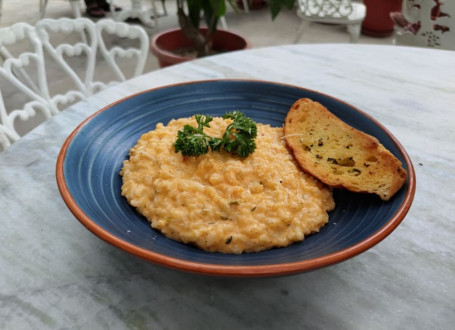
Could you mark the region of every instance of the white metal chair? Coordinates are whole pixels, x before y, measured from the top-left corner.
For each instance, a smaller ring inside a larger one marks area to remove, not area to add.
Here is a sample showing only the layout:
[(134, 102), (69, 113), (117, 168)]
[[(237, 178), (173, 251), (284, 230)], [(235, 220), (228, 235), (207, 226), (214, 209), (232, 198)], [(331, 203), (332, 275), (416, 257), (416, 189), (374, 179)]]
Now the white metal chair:
[[(15, 109), (8, 112), (6, 109), (2, 98), (0, 102), (0, 145), (5, 148), (21, 137), (16, 127), (16, 120), (26, 121), (36, 116), (37, 112), (46, 118), (50, 117), (58, 112), (57, 108), (49, 101), (50, 97), (48, 93), (43, 50), (42, 45), (33, 26), (25, 23), (17, 23), (10, 27), (0, 29), (0, 51), (5, 60), (2, 67), (0, 67), (0, 76), (9, 84), (17, 89), (27, 101), (24, 102), (22, 109)], [(22, 42), (27, 42), (30, 46), (31, 50), (24, 51), (18, 56), (14, 56), (8, 47)], [(34, 72), (30, 73), (27, 69), (33, 67)], [(32, 76), (38, 77), (33, 81)]]
[[(45, 19), (36, 23), (36, 30), (43, 47), (50, 56), (53, 63), (57, 64), (61, 68), (64, 75), (67, 75), (74, 85), (72, 89), (64, 90), (63, 94), (59, 94), (55, 96), (53, 101), (56, 105), (61, 104), (65, 105), (76, 100), (80, 100), (85, 98), (102, 89), (94, 79), (95, 66), (97, 58), (98, 40), (95, 23), (88, 19), (83, 18), (73, 19), (63, 18), (58, 20), (50, 19)], [(70, 64), (69, 59), (75, 57), (83, 57), (77, 70)], [(80, 40), (76, 38), (72, 45), (68, 41), (74, 39), (70, 35), (74, 33), (85, 36)], [(60, 39), (54, 42), (54, 38)]]
[[(0, 78), (8, 83), (1, 85), (3, 94), (13, 88), (23, 96), (24, 102), (14, 110), (8, 111), (5, 102), (0, 102), (0, 143), (4, 148), (19, 138), (25, 131), (18, 130), (16, 125), (18, 121), (34, 121), (36, 114), (45, 119), (51, 117), (73, 102), (81, 100), (111, 85), (139, 75), (143, 72), (148, 54), (149, 37), (142, 27), (114, 21), (110, 19), (101, 20), (95, 23), (85, 18), (70, 19), (62, 18), (57, 20), (51, 19), (40, 20), (35, 27), (25, 23), (18, 23), (6, 28), (0, 28), (0, 53), (5, 60), (0, 68)], [(20, 47), (18, 55), (11, 50), (20, 42), (26, 40), (31, 46), (25, 51)], [(81, 41), (81, 32), (87, 37)], [(124, 59), (127, 63), (118, 63)], [(50, 71), (54, 74), (48, 77)]]
[[(73, 14), (75, 18), (77, 18), (81, 17), (81, 0), (69, 0), (69, 2), (73, 11)], [(41, 18), (44, 18), (45, 16), (48, 3), (48, 0), (40, 0), (39, 7), (40, 14)]]
[(395, 40), (395, 44), (400, 45), (407, 45), (412, 46), (437, 48), (451, 50), (455, 50), (455, 1), (451, 0), (403, 0), (402, 13), (404, 17), (412, 27), (410, 30), (409, 26), (401, 27), (396, 26)]
[(4, 104), (2, 95), (0, 90), (0, 152), (7, 149), (12, 143), (20, 138), (20, 136), (15, 128), (15, 124), (16, 118), (20, 117), (21, 120), (26, 120), (30, 117), (30, 113), (25, 110), (16, 110), (10, 113), (7, 112)]
[[(105, 20), (101, 20), (96, 23), (97, 33), (99, 44), (99, 49), (103, 57), (115, 74), (116, 79), (109, 81), (108, 86), (128, 79), (140, 75), (144, 70), (149, 50), (149, 37), (143, 29), (138, 26), (113, 21), (106, 19)], [(114, 46), (109, 49), (106, 45), (106, 37), (102, 34), (105, 33), (116, 36), (116, 37), (127, 38), (131, 40), (138, 40), (139, 44), (137, 48), (133, 47), (126, 47)], [(130, 63), (134, 63), (132, 72), (130, 76), (126, 76), (125, 71), (121, 69), (120, 64), (118, 60), (124, 58), (130, 59)]]
[(302, 20), (302, 22), (295, 40), (295, 44), (299, 41), (305, 29), (309, 27), (313, 22), (322, 23), (346, 25), (347, 31), (350, 35), (350, 42), (357, 42), (360, 34), (361, 26), (366, 14), (366, 8), (363, 3), (351, 2), (351, 0), (298, 0), (298, 5), (297, 14)]

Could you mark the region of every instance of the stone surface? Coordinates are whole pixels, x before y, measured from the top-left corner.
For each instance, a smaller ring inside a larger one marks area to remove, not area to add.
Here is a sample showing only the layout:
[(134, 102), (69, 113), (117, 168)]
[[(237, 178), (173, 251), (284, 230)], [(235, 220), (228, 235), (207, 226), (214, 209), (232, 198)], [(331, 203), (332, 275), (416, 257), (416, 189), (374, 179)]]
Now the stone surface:
[[(98, 329), (364, 329), (452, 329), (455, 322), (455, 227), (453, 223), (455, 174), (455, 116), (453, 110), (455, 99), (453, 52), (389, 46), (354, 45), (332, 45), (328, 44), (273, 47), (220, 55), (152, 72), (102, 92), (65, 110), (40, 126), (0, 155), (0, 329), (52, 329), (73, 328)], [(256, 279), (216, 278), (173, 271), (145, 262), (101, 241), (82, 226), (68, 210), (59, 194), (54, 174), (57, 155), (68, 134), (86, 117), (106, 105), (132, 93), (155, 87), (179, 82), (218, 78), (237, 78), (275, 81), (306, 87), (337, 97), (365, 111), (386, 126), (403, 145), (414, 163), (417, 179), (416, 199), (402, 224), (381, 243), (352, 259), (320, 270), (292, 276)]]

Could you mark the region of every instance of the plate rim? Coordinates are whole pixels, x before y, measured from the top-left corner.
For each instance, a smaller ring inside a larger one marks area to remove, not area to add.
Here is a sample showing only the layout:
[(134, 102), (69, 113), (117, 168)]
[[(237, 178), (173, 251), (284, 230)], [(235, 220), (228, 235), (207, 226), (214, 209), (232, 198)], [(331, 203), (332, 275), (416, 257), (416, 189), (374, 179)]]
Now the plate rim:
[[(58, 154), (55, 173), (58, 189), (66, 205), (79, 222), (95, 235), (106, 242), (111, 244), (122, 250), (158, 265), (173, 269), (194, 273), (219, 276), (240, 277), (258, 277), (288, 275), (315, 270), (347, 260), (369, 249), (380, 242), (393, 232), (396, 227), (402, 222), (409, 210), (413, 201), (416, 189), (416, 177), (414, 167), (410, 157), (402, 145), (392, 133), (382, 124), (367, 113), (351, 104), (325, 93), (299, 86), (285, 83), (254, 79), (205, 79), (169, 84), (144, 90), (127, 96), (105, 106), (84, 119), (69, 135), (65, 140)], [(299, 89), (326, 97), (348, 106), (377, 125), (393, 142), (401, 154), (408, 169), (408, 187), (400, 207), (391, 217), (387, 223), (367, 238), (350, 247), (324, 256), (306, 260), (268, 265), (224, 265), (190, 261), (168, 256), (139, 247), (131, 243), (127, 242), (105, 230), (89, 217), (78, 205), (69, 191), (64, 174), (64, 165), (68, 149), (74, 138), (84, 126), (101, 113), (116, 105), (134, 97), (157, 90), (179, 86), (206, 83), (216, 83), (219, 82), (247, 82), (268, 84)]]

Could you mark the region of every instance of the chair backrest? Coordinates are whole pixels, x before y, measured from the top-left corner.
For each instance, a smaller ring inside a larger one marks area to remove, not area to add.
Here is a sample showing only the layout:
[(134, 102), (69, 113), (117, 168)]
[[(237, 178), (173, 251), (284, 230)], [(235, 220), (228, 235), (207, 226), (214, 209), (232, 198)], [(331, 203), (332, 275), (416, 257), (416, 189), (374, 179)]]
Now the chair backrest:
[[(4, 98), (0, 103), (0, 143), (4, 148), (41, 122), (33, 122), (38, 114), (42, 121), (56, 114), (70, 104), (83, 99), (111, 85), (139, 75), (143, 72), (148, 55), (149, 41), (148, 35), (142, 27), (106, 19), (95, 23), (85, 18), (62, 18), (57, 20), (51, 19), (41, 20), (34, 26), (24, 23), (18, 23), (0, 30), (0, 54), (4, 64), (0, 68), (0, 78), (8, 82), (1, 85)], [(22, 99), (23, 103), (16, 107), (9, 107), (10, 96), (13, 86), (15, 95), (19, 93), (26, 96)], [(17, 46), (17, 42), (26, 40), (30, 46), (25, 50)], [(29, 121), (24, 129), (17, 129), (16, 124), (22, 121)], [(128, 62), (119, 63), (120, 59)]]
[(414, 29), (397, 29), (395, 37), (395, 43), (401, 45), (410, 45), (414, 46), (438, 48), (442, 49), (455, 50), (455, 0), (403, 0), (402, 12), (407, 21), (414, 25)]
[[(73, 19), (63, 18), (58, 20), (48, 19), (42, 20), (36, 24), (37, 31), (43, 43), (44, 48), (71, 78), (78, 91), (84, 95), (80, 98), (87, 97), (109, 86), (139, 75), (143, 72), (149, 51), (149, 37), (142, 27), (114, 21), (110, 19), (99, 20), (96, 24), (86, 18)], [(50, 40), (51, 33), (59, 35), (73, 33), (75, 32), (81, 34), (81, 40), (71, 46), (67, 43), (54, 45)], [(85, 68), (83, 76), (79, 76), (64, 57), (81, 56), (84, 52), (86, 56)], [(103, 62), (97, 61), (97, 50), (102, 54)], [(132, 46), (129, 41), (134, 42)], [(128, 64), (125, 59), (129, 59)]]
[(353, 11), (351, 0), (298, 0), (299, 10), (306, 16), (312, 18), (320, 18), (324, 17), (337, 18), (345, 18), (349, 16)]
[(18, 140), (20, 137), (15, 128), (14, 127), (15, 118), (21, 114), (16, 111), (15, 113), (8, 114), (4, 104), (2, 95), (0, 90), (0, 152), (10, 146), (12, 142)]
[[(54, 96), (55, 103), (65, 105), (76, 100), (81, 100), (93, 94), (96, 90), (96, 82), (94, 82), (94, 75), (97, 58), (98, 40), (95, 23), (88, 19), (82, 18), (74, 19), (63, 18), (59, 19), (44, 19), (36, 23), (36, 31), (42, 43), (43, 47), (50, 56), (53, 63), (48, 65), (56, 65), (62, 70), (62, 74), (72, 81), (73, 87)], [(70, 59), (75, 57), (79, 57), (83, 59), (77, 63), (77, 67), (71, 64)], [(73, 39), (74, 43), (70, 43)]]
[(34, 105), (30, 104), (22, 109), (17, 109), (10, 112), (7, 111), (4, 103), (2, 95), (0, 90), (0, 152), (5, 150), (14, 142), (20, 139), (21, 136), (18, 132), (16, 128), (16, 120), (19, 119), (23, 121), (28, 120), (36, 115), (35, 108), (45, 113), (47, 109), (44, 103), (37, 102), (36, 101)]
[[(130, 25), (125, 23), (112, 21), (112, 20), (106, 19), (97, 21), (96, 26), (99, 43), (99, 49), (105, 60), (115, 74), (117, 80), (113, 80), (108, 83), (110, 85), (140, 75), (144, 70), (149, 50), (149, 37), (142, 27), (135, 25)], [(108, 48), (105, 42), (107, 38), (104, 33), (125, 39), (135, 40), (139, 41), (137, 47), (130, 46), (125, 48), (118, 45)], [(130, 64), (133, 64), (130, 71), (130, 76), (126, 75), (125, 70), (121, 71), (119, 60), (121, 59), (129, 59)]]
[[(13, 104), (8, 112), (2, 97), (0, 101), (0, 145), (6, 148), (10, 143), (19, 139), (22, 128), (17, 129), (16, 125), (18, 120), (25, 122), (35, 117), (47, 119), (59, 112), (53, 104), (49, 92), (42, 44), (33, 26), (25, 23), (18, 23), (9, 27), (0, 29), (0, 53), (4, 64), (0, 68), (0, 77), (2, 80), (2, 90), (15, 90), (16, 94), (19, 93), (21, 101), (19, 105)], [(12, 49), (19, 44), (18, 49)]]

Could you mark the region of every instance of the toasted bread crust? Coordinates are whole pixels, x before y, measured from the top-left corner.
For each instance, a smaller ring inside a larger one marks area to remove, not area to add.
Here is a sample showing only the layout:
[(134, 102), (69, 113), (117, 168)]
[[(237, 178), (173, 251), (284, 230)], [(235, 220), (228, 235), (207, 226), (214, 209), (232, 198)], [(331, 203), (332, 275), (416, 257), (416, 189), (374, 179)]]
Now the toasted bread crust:
[(406, 180), (407, 174), (399, 160), (390, 152), (374, 137), (358, 130), (350, 126), (338, 118), (322, 105), (309, 99), (298, 99), (290, 109), (285, 120), (284, 133), (287, 144), (303, 170), (328, 185), (335, 188), (344, 188), (353, 192), (374, 193), (384, 200), (388, 200), (402, 187)]

